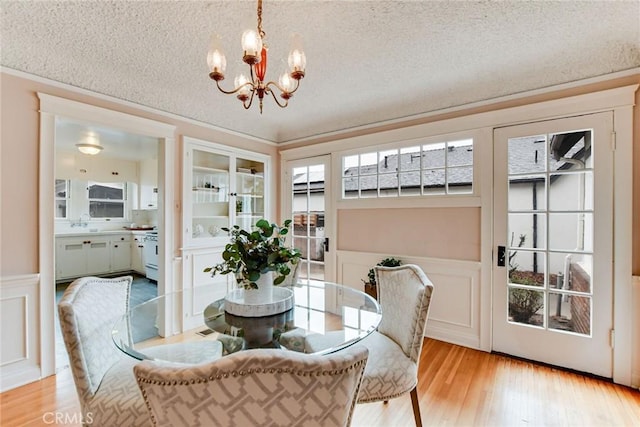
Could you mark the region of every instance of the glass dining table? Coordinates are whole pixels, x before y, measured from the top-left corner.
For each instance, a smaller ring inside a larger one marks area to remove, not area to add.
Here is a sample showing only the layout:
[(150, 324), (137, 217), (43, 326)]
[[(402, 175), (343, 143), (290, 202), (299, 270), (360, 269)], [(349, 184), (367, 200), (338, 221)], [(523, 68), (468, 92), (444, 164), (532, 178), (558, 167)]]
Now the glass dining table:
[[(238, 351), (255, 348), (275, 348), (312, 354), (328, 354), (357, 343), (377, 328), (382, 316), (380, 306), (375, 299), (363, 292), (350, 287), (328, 282), (310, 281), (290, 287), (293, 292), (292, 308), (274, 315), (258, 317), (244, 317), (225, 312), (225, 298), (219, 298), (208, 301), (201, 296), (209, 294), (194, 288), (165, 294), (129, 308), (128, 312), (117, 320), (112, 329), (112, 338), (116, 347), (127, 355), (140, 360), (146, 359), (174, 363), (197, 364), (217, 359)], [(168, 334), (163, 332), (169, 304), (180, 310), (185, 301), (198, 301), (203, 309), (193, 315), (188, 323), (188, 328), (182, 327), (179, 334)]]

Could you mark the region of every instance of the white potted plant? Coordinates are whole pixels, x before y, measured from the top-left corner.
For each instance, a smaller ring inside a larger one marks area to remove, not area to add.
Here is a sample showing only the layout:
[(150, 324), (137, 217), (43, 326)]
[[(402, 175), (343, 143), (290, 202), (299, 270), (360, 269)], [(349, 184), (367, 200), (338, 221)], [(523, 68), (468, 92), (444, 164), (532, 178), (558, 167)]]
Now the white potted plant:
[(231, 228), (221, 228), (230, 234), (231, 241), (226, 245), (222, 255), (223, 261), (212, 267), (208, 267), (204, 271), (214, 274), (234, 274), (238, 286), (246, 290), (258, 290), (257, 295), (251, 297), (270, 301), (272, 285), (280, 285), (291, 272), (291, 267), (299, 262), (301, 255), (300, 251), (292, 247), (286, 246), (285, 241), (292, 220), (285, 220), (281, 227), (264, 219), (260, 219), (255, 225), (255, 229), (250, 232), (242, 229), (236, 225)]

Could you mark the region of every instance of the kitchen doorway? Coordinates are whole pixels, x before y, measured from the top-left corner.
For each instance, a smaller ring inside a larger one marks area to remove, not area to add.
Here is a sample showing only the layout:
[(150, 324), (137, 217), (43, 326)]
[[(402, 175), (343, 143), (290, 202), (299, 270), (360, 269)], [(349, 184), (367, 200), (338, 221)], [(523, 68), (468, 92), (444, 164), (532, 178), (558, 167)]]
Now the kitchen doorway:
[[(77, 278), (86, 276), (113, 277), (131, 275), (133, 279), (130, 297), (132, 303), (140, 303), (158, 295), (158, 263), (158, 198), (161, 194), (158, 185), (158, 163), (159, 139), (60, 117), (55, 124), (55, 181), (54, 218), (56, 305), (71, 282)], [(55, 319), (55, 372), (66, 367), (69, 363), (57, 316), (57, 307), (54, 307)], [(80, 148), (91, 148), (86, 152), (81, 152)]]
[[(172, 258), (174, 243), (174, 222), (173, 204), (177, 169), (175, 160), (177, 151), (174, 141), (175, 126), (38, 92), (40, 117), (39, 224), (39, 270), (40, 274), (39, 301), (39, 324), (32, 325), (27, 333), (38, 337), (38, 345), (40, 378), (55, 374), (56, 366), (55, 324), (56, 276), (56, 211), (57, 207), (55, 194), (56, 182), (56, 143), (58, 134), (57, 123), (68, 121), (98, 128), (108, 132), (121, 132), (153, 140), (154, 148), (157, 153), (157, 209), (158, 249), (158, 270), (157, 293), (162, 294), (173, 291), (174, 283), (167, 279), (173, 277), (174, 264)], [(76, 218), (72, 217), (79, 227), (94, 232), (92, 217), (102, 217), (104, 223), (115, 224), (119, 221), (107, 221), (117, 212), (128, 209), (125, 205), (131, 201), (131, 190), (112, 185), (98, 185), (94, 182), (112, 184), (114, 180), (105, 179), (105, 174), (122, 180), (121, 176), (108, 169), (101, 169), (101, 178), (84, 187), (85, 196), (90, 212), (83, 212)], [(128, 271), (122, 264), (127, 258), (121, 252), (116, 256), (110, 252), (109, 270), (101, 273), (108, 274), (113, 269), (120, 272)], [(96, 249), (115, 248), (115, 243), (103, 240), (94, 245)], [(116, 201), (111, 198), (114, 193), (127, 194)], [(170, 330), (170, 317), (160, 327)], [(96, 141), (76, 141), (72, 145), (79, 144), (91, 144)], [(128, 225), (122, 215), (118, 227)], [(77, 172), (84, 175), (85, 167), (78, 167)], [(98, 156), (106, 154), (106, 142), (103, 148)], [(118, 244), (118, 250), (128, 246)], [(111, 267), (111, 259), (115, 263), (118, 267)], [(90, 196), (88, 188), (95, 191)], [(89, 257), (93, 261), (100, 257)], [(122, 228), (117, 233), (127, 231)]]

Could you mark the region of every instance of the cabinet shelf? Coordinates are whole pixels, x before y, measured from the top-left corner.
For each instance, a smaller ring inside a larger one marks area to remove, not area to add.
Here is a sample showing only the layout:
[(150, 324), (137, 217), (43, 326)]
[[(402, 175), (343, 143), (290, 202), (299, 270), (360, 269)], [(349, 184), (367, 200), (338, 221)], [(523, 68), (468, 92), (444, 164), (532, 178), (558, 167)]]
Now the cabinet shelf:
[(229, 173), (227, 170), (200, 166), (193, 165), (192, 168), (193, 172), (214, 173), (227, 175)]
[(256, 178), (263, 179), (264, 177), (262, 173), (260, 172), (259, 174), (255, 174), (244, 172), (237, 172), (235, 173), (239, 176)]
[(236, 197), (241, 197), (254, 198), (261, 199), (265, 196), (261, 195), (246, 193), (237, 193)]
[(193, 186), (192, 191), (198, 191), (212, 193), (219, 193), (221, 189), (222, 188), (215, 187), (217, 188), (205, 187), (194, 187)]
[(200, 215), (193, 216), (193, 219), (226, 219), (230, 218), (228, 216), (218, 215), (204, 215), (206, 216), (201, 215)]

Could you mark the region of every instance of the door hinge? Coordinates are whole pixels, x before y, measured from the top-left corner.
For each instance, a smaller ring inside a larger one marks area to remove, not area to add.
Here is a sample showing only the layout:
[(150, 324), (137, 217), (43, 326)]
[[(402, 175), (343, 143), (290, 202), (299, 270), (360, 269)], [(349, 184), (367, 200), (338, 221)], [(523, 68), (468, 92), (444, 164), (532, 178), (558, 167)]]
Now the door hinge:
[(615, 348), (615, 331), (616, 330), (612, 329), (610, 331), (610, 346), (611, 348)]
[(616, 132), (614, 131), (612, 131), (611, 136), (611, 150), (614, 151), (616, 150)]

